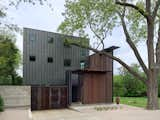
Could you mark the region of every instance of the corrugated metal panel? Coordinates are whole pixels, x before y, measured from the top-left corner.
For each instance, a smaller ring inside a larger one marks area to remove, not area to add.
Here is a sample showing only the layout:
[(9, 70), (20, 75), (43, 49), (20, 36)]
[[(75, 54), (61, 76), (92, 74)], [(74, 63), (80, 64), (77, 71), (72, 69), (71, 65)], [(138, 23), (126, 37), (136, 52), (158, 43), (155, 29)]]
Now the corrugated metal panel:
[[(24, 77), (24, 84), (33, 85), (62, 85), (66, 84), (65, 77), (65, 71), (67, 70), (76, 69), (80, 68), (80, 61), (85, 58), (80, 54), (80, 52), (82, 48), (79, 48), (74, 46), (70, 48), (65, 48), (63, 42), (63, 41), (66, 37), (69, 38), (78, 39), (80, 38), (62, 35), (60, 34), (43, 31), (26, 28), (24, 28), (24, 42), (23, 46), (24, 50), (23, 54), (24, 58), (23, 57), (24, 65), (24, 73), (23, 71)], [(67, 58), (71, 59), (72, 63), (71, 67), (64, 67), (64, 59)], [(34, 62), (29, 61), (29, 56), (32, 55), (36, 56), (36, 61)], [(53, 43), (48, 43), (47, 38), (48, 40), (48, 36), (55, 38)], [(47, 63), (47, 57), (53, 57), (53, 63)], [(31, 33), (36, 36), (35, 40), (31, 41), (30, 39), (30, 35)], [(89, 53), (85, 55), (88, 56)]]

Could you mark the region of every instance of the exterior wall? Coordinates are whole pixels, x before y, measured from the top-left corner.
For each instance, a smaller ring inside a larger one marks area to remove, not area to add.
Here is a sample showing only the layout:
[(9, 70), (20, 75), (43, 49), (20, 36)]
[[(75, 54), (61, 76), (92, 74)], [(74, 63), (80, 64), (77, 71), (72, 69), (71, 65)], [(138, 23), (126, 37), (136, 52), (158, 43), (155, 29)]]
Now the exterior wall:
[(85, 104), (102, 103), (111, 103), (112, 101), (112, 76), (111, 72), (106, 72), (108, 73), (84, 73), (83, 76), (83, 80), (82, 78), (83, 83), (82, 92), (82, 103)]
[(31, 103), (31, 90), (30, 86), (0, 86), (0, 94), (4, 100), (5, 107), (30, 107)]
[[(26, 28), (24, 28), (24, 32), (23, 53), (23, 68), (24, 84), (29, 85), (64, 85), (66, 84), (65, 75), (65, 71), (71, 69), (76, 69), (80, 68), (80, 61), (85, 59), (85, 57), (89, 55), (89, 54), (88, 50), (84, 50), (86, 51), (86, 55), (84, 57), (81, 53), (81, 52), (83, 48), (75, 47), (77, 46), (65, 47), (64, 44), (64, 40), (67, 38), (71, 38), (75, 40), (79, 39), (81, 38), (70, 36), (66, 36), (61, 34), (43, 31)], [(69, 67), (64, 67), (64, 59), (67, 59), (71, 59), (71, 66)], [(29, 61), (29, 56), (31, 55), (36, 56), (36, 61), (34, 62)], [(53, 57), (53, 63), (48, 63), (47, 60), (48, 57)], [(53, 43), (48, 43), (47, 39), (49, 38), (47, 37), (53, 37)], [(31, 40), (30, 35), (33, 35), (35, 40)]]
[(31, 89), (31, 110), (40, 110), (51, 109), (62, 108), (66, 108), (68, 105), (68, 86), (56, 86), (44, 87), (36, 86), (32, 86)]
[[(86, 104), (99, 103), (112, 103), (113, 97), (113, 60), (103, 55), (99, 54), (94, 54), (90, 56), (89, 55), (88, 68), (86, 69), (92, 70), (89, 72), (85, 72), (80, 76), (82, 76), (81, 79), (83, 83), (82, 90), (82, 103)], [(110, 52), (111, 54), (113, 53), (111, 52)], [(95, 71), (91, 71), (93, 70), (95, 70)]]
[[(93, 70), (100, 71), (111, 71), (112, 72), (113, 71), (112, 66), (112, 62), (113, 60), (108, 57), (104, 56), (106, 55), (98, 54), (94, 54), (88, 57), (89, 62), (88, 60), (88, 68)], [(111, 54), (112, 54), (112, 52), (108, 52)]]

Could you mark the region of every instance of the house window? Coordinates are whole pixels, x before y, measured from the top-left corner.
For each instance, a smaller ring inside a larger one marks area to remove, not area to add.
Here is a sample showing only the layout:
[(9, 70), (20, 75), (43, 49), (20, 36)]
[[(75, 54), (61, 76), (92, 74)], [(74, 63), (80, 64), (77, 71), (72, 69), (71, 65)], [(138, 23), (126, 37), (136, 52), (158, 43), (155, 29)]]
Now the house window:
[(65, 59), (64, 62), (64, 66), (68, 67), (71, 66), (71, 60), (69, 59)]
[(81, 56), (86, 56), (86, 49), (83, 49), (82, 47), (81, 52)]
[(48, 57), (48, 63), (53, 63), (53, 58), (52, 57)]
[(36, 39), (36, 34), (31, 32), (30, 34), (29, 32), (29, 37), (30, 41), (35, 41)]
[(83, 69), (85, 68), (85, 61), (80, 61), (80, 68)]
[(29, 59), (30, 61), (34, 62), (36, 59), (36, 57), (34, 56), (30, 56)]
[(48, 43), (53, 43), (54, 42), (54, 38), (52, 37), (48, 37)]

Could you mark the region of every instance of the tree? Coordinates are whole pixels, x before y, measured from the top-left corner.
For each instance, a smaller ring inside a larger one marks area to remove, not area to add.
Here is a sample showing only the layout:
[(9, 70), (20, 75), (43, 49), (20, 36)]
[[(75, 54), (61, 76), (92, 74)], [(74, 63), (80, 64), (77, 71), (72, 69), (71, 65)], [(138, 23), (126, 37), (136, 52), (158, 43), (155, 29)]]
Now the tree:
[[(129, 97), (142, 97), (146, 96), (146, 87), (143, 82), (139, 80), (131, 74), (124, 68), (122, 68), (124, 67), (120, 68), (120, 76), (122, 77), (123, 83), (125, 89), (124, 96)], [(139, 65), (135, 64), (133, 64), (131, 65), (132, 69), (133, 69), (143, 76), (144, 73), (141, 71), (140, 72)]]
[[(65, 18), (59, 27), (59, 30), (63, 33), (80, 35), (78, 36), (89, 38), (89, 32), (91, 31), (97, 41), (98, 39), (98, 47), (94, 48), (86, 45), (81, 42), (74, 42), (70, 39), (70, 44), (89, 49), (95, 52), (100, 52), (105, 55), (111, 58), (119, 63), (124, 67), (134, 76), (139, 80), (140, 80), (146, 85), (147, 89), (147, 95), (148, 99), (147, 106), (148, 109), (158, 109), (158, 92), (157, 73), (159, 69), (158, 63), (160, 47), (160, 6), (160, 0), (156, 0), (156, 2), (151, 0), (138, 0), (137, 2), (132, 0), (122, 0), (118, 1), (110, 0), (78, 0), (74, 1), (70, 0), (66, 0), (66, 4), (65, 5), (66, 9), (64, 14)], [(111, 55), (103, 51), (105, 46), (104, 41), (108, 35), (112, 33), (112, 30), (117, 26), (121, 26), (124, 32), (125, 38), (126, 36), (126, 41), (130, 47), (138, 61), (141, 67), (145, 74), (145, 76), (141, 75), (133, 69), (126, 63), (119, 58)], [(148, 64), (146, 65), (143, 60), (138, 50), (137, 46), (139, 41), (145, 41), (146, 43), (147, 50)], [(157, 44), (157, 48), (155, 50), (155, 43)], [(102, 49), (96, 49), (101, 46)], [(92, 37), (90, 38), (94, 41)]]
[(126, 88), (125, 90), (123, 76), (121, 75), (116, 75), (114, 76), (113, 87), (113, 91), (115, 98), (116, 96), (123, 97), (124, 97), (124, 96), (126, 92)]
[[(18, 68), (20, 61), (20, 53), (18, 48), (16, 47), (14, 37), (10, 35), (4, 35), (0, 34), (0, 76), (1, 82), (4, 78), (4, 80), (8, 80), (8, 82), (10, 78), (13, 81), (11, 81), (13, 85), (16, 84), (16, 78), (18, 78), (16, 71), (17, 67)], [(0, 83), (3, 84), (3, 82)]]

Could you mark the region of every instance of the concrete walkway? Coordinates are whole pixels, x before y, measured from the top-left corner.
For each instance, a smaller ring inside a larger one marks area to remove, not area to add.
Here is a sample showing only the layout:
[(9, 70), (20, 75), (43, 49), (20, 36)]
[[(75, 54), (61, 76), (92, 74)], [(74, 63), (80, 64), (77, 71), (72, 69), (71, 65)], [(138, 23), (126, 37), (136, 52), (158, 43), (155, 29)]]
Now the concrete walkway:
[(113, 105), (94, 105), (90, 106), (72, 106), (71, 109), (54, 110), (38, 111), (32, 112), (32, 114), (33, 120), (160, 120), (160, 110), (152, 111), (141, 109), (143, 108), (132, 107), (125, 105), (119, 105), (121, 106)]
[(71, 106), (71, 108), (69, 109), (53, 110), (39, 111), (35, 111), (31, 113), (29, 109), (27, 108), (15, 108), (5, 109), (5, 111), (1, 113), (0, 114), (0, 120), (160, 120), (160, 110), (153, 111), (145, 110), (141, 108), (133, 107), (125, 105), (120, 105), (118, 106), (113, 104), (111, 105), (101, 104), (103, 105), (97, 105), (75, 106)]
[(32, 120), (31, 117), (32, 119), (32, 114), (29, 108), (8, 108), (7, 110), (6, 108), (4, 112), (0, 112), (0, 120)]

